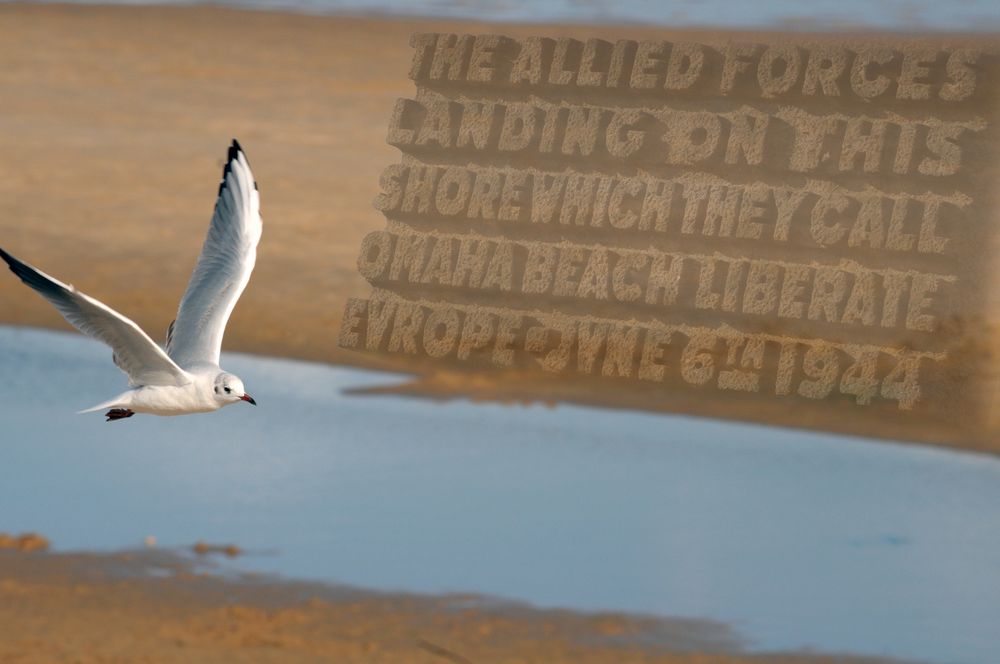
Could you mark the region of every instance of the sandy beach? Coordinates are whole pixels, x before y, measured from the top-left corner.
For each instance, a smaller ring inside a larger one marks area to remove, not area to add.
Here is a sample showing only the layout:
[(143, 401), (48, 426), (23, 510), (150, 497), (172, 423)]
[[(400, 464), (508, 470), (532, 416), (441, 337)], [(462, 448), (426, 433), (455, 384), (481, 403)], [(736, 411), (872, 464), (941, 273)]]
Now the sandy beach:
[[(376, 18), (322, 17), (201, 7), (126, 7), (0, 4), (0, 246), (126, 313), (156, 339), (162, 339), (193, 267), (211, 214), (226, 146), (234, 136), (245, 146), (260, 184), (265, 228), (254, 276), (231, 320), (224, 350), (368, 367), (412, 370), (416, 381), (391, 390), (424, 398), (461, 396), (500, 401), (546, 400), (548, 387), (540, 382), (527, 394), (518, 375), (479, 376), (338, 349), (337, 333), (347, 297), (365, 297), (371, 288), (356, 271), (360, 240), (386, 221), (371, 205), (383, 167), (399, 160), (399, 152), (384, 141), (393, 101), (411, 94), (409, 34), (422, 30), (552, 35), (718, 39), (718, 33), (596, 26), (524, 26)], [(797, 655), (744, 655), (724, 627), (709, 623), (484, 606), (456, 609), (456, 598), (386, 595), (314, 585), (208, 575), (170, 554), (75, 555), (0, 551), (0, 660), (7, 662), (322, 662), (643, 662), (669, 664), (732, 664), (749, 662), (874, 664), (874, 659)], [(49, 304), (7, 274), (0, 278), (0, 324), (69, 329)], [(551, 394), (584, 403), (625, 407), (631, 397), (562, 387)], [(975, 444), (928, 428), (927, 441), (1000, 453), (1000, 441)], [(672, 409), (707, 414), (693, 401), (671, 404)], [(761, 419), (751, 409), (734, 407), (737, 419)]]
[[(372, 206), (381, 171), (400, 157), (384, 140), (394, 100), (414, 93), (407, 75), (412, 54), (408, 35), (419, 30), (532, 34), (542, 27), (359, 18), (335, 18), (209, 8), (4, 5), (0, 6), (0, 98), (0, 234), (7, 249), (43, 266), (58, 266), (57, 275), (125, 312), (155, 337), (165, 332), (195, 262), (214, 203), (216, 183), (230, 138), (237, 136), (248, 152), (261, 188), (265, 229), (252, 282), (234, 314), (226, 338), (225, 349), (346, 364), (378, 364), (370, 355), (341, 351), (335, 338), (346, 298), (365, 295), (370, 287), (357, 272), (356, 260), (362, 237), (386, 222)], [(65, 324), (50, 306), (10, 279), (0, 280), (1, 322), (65, 329)], [(545, 33), (609, 34), (610, 28), (544, 26)], [(642, 30), (615, 28), (613, 34), (642, 35)]]
[(7, 662), (57, 663), (170, 662), (318, 662), (442, 664), (540, 662), (548, 664), (614, 662), (634, 664), (881, 664), (889, 661), (862, 657), (785, 654), (745, 655), (725, 653), (741, 649), (725, 626), (707, 621), (632, 617), (616, 614), (580, 614), (492, 602), (473, 596), (431, 596), (376, 593), (350, 588), (278, 581), (266, 577), (226, 578), (193, 563), (190, 556), (171, 552), (135, 551), (101, 555), (25, 553), (0, 550), (0, 660)]
[[(215, 185), (229, 139), (237, 136), (248, 151), (261, 187), (265, 229), (254, 276), (233, 316), (225, 341), (225, 350), (416, 372), (416, 380), (395, 390), (410, 395), (510, 401), (567, 401), (728, 417), (872, 434), (839, 414), (824, 423), (781, 402), (765, 408), (735, 399), (721, 405), (684, 395), (668, 400), (639, 389), (610, 389), (584, 381), (548, 381), (532, 375), (530, 389), (517, 371), (483, 373), (400, 356), (341, 350), (336, 340), (346, 299), (366, 296), (371, 288), (357, 272), (356, 261), (362, 237), (386, 223), (372, 206), (382, 169), (401, 157), (384, 139), (395, 99), (411, 95), (409, 34), (423, 30), (610, 38), (688, 38), (710, 42), (730, 37), (730, 33), (596, 26), (524, 26), (376, 18), (322, 17), (211, 8), (0, 5), (0, 9), (0, 99), (0, 235), (5, 249), (125, 312), (156, 339), (165, 334), (196, 258), (214, 201)], [(0, 279), (0, 322), (66, 329), (66, 324), (48, 304), (12, 279)], [(912, 440), (996, 452), (1000, 444), (941, 423), (908, 433)], [(766, 33), (741, 33), (748, 41)]]

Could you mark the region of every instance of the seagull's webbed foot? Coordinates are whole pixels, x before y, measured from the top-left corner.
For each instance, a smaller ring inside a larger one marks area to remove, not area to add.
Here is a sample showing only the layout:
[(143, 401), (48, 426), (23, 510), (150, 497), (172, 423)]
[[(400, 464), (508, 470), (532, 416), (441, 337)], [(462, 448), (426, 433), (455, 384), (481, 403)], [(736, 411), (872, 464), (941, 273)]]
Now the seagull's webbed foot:
[(131, 417), (135, 414), (133, 410), (117, 408), (109, 410), (106, 414), (107, 422)]

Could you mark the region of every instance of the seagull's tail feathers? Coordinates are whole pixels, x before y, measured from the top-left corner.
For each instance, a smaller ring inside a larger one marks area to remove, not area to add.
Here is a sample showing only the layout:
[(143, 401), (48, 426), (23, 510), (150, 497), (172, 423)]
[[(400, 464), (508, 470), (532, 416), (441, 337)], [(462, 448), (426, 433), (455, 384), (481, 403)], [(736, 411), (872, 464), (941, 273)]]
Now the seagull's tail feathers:
[(130, 394), (127, 392), (119, 395), (110, 400), (83, 410), (77, 411), (77, 414), (82, 414), (100, 411), (108, 409), (122, 408), (127, 409), (131, 404)]

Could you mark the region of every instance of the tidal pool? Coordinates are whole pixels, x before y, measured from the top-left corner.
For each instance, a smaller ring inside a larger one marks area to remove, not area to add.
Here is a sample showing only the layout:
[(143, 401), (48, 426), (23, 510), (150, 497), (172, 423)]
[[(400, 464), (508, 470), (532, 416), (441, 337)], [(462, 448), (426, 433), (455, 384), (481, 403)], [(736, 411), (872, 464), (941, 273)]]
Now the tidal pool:
[(940, 663), (993, 664), (1000, 648), (1000, 458), (822, 434), (681, 417), (573, 407), (517, 407), (345, 394), (346, 389), (395, 383), (397, 375), (236, 354), (224, 354), (223, 366), (241, 376), (260, 407), (239, 404), (213, 414), (174, 418), (142, 416), (107, 424), (99, 414), (74, 414), (125, 389), (106, 348), (79, 335), (0, 326), (0, 532), (43, 532), (63, 551), (134, 547), (150, 534), (163, 546), (189, 545), (196, 540), (237, 544), (251, 552), (239, 568), (389, 590), (485, 593), (546, 606), (711, 618), (731, 624), (753, 650), (799, 649), (893, 656)]

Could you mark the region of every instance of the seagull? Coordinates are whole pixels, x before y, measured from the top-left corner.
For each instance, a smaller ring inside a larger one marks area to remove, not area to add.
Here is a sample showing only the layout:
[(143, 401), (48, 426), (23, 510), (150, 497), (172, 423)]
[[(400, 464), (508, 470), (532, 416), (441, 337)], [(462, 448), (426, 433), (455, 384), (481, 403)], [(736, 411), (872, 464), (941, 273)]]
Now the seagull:
[(139, 413), (167, 416), (209, 412), (243, 401), (256, 405), (239, 378), (219, 368), (221, 345), (227, 321), (250, 278), (256, 259), (256, 250), (262, 231), (258, 189), (243, 149), (235, 138), (229, 148), (211, 223), (197, 263), (173, 321), (168, 328), (165, 348), (161, 348), (133, 321), (103, 303), (21, 261), (0, 248), (0, 256), (15, 275), (53, 304), (66, 320), (84, 334), (107, 344), (113, 351), (112, 361), (128, 376), (129, 390), (80, 414), (108, 409), (105, 421), (121, 420)]

